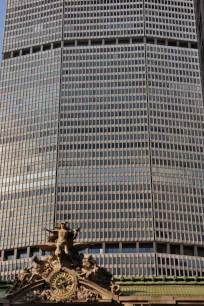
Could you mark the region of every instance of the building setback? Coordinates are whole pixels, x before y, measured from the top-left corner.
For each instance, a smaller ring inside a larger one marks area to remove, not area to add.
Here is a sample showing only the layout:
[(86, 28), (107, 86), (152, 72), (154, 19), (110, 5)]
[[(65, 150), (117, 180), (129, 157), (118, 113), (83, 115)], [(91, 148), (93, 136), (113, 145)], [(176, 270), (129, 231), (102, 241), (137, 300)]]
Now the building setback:
[(204, 276), (204, 225), (203, 221), (204, 203), (203, 174), (203, 109), (193, 0), (162, 1), (158, 0), (100, 0), (7, 0), (7, 6), (0, 78), (1, 103), (0, 108), (0, 156), (1, 160), (0, 183), (1, 200), (0, 204), (1, 252), (0, 273), (4, 279), (14, 278), (16, 273), (31, 262), (31, 257), (37, 254), (44, 255), (36, 246), (45, 239), (44, 227), (51, 228), (68, 219), (71, 227), (82, 226), (80, 241), (96, 243), (89, 253), (93, 253), (99, 264), (109, 269), (114, 275), (121, 276), (141, 275)]
[(197, 24), (197, 31), (199, 44), (200, 58), (201, 77), (202, 84), (203, 90), (203, 94), (204, 92), (204, 2), (201, 0), (195, 0), (195, 8)]

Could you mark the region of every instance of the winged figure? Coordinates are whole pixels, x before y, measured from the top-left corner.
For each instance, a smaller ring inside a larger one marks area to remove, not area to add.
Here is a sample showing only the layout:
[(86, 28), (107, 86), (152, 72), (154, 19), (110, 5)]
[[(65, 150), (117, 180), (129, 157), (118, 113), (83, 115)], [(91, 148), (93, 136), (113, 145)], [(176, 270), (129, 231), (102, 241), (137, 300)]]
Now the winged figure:
[(42, 250), (53, 251), (58, 258), (61, 265), (63, 264), (63, 258), (65, 254), (67, 259), (70, 261), (71, 265), (75, 266), (79, 264), (79, 261), (81, 261), (79, 252), (84, 250), (89, 247), (93, 245), (89, 243), (76, 243), (75, 240), (77, 238), (79, 231), (80, 233), (80, 227), (75, 230), (70, 229), (65, 223), (61, 223), (61, 227), (55, 227), (53, 230), (45, 229), (48, 232), (52, 234), (52, 235), (47, 238), (46, 242), (39, 245), (37, 246)]

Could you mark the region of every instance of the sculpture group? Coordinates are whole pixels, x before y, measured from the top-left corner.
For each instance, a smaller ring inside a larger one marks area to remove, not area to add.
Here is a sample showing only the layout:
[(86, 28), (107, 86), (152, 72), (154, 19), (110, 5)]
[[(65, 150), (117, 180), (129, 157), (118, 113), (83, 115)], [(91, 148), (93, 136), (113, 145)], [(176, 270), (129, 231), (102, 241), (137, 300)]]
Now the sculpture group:
[(13, 287), (9, 291), (7, 295), (8, 299), (12, 300), (27, 301), (35, 301), (49, 300), (57, 302), (62, 301), (80, 301), (113, 300), (115, 295), (119, 294), (119, 287), (112, 282), (112, 275), (104, 268), (99, 267), (93, 257), (90, 255), (85, 256), (80, 252), (92, 246), (92, 244), (82, 244), (75, 241), (80, 231), (80, 227), (73, 231), (66, 223), (61, 223), (61, 226), (50, 230), (46, 229), (50, 234), (45, 243), (40, 244), (38, 247), (43, 250), (50, 251), (50, 255), (41, 259), (34, 255), (32, 266), (24, 269), (24, 272), (20, 274), (14, 283)]

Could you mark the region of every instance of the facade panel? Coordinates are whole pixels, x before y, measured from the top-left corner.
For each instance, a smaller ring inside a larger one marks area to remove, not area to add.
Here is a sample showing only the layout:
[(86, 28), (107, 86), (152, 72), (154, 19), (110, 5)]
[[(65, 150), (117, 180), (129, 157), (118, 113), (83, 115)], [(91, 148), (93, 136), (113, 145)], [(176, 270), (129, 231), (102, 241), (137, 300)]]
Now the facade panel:
[(146, 36), (151, 36), (156, 37), (160, 39), (164, 38), (177, 41), (179, 42), (179, 40), (188, 42), (193, 41), (197, 41), (194, 10), (194, 5), (192, 0), (167, 1), (153, 0), (145, 0), (145, 32)]
[(198, 51), (191, 49), (161, 46), (147, 45), (147, 51), (148, 73), (148, 94), (150, 113), (150, 127), (152, 171), (152, 180), (155, 214), (155, 229), (156, 239), (178, 243), (184, 242), (191, 243), (202, 244), (204, 239), (203, 232), (203, 149), (204, 145), (203, 140), (203, 110), (202, 97), (200, 89), (200, 78), (198, 58)]
[(139, 0), (139, 1), (110, 1), (105, 0), (101, 1), (92, 0), (88, 1), (80, 1), (64, 1), (64, 39), (110, 38), (127, 37), (144, 36), (144, 1)]
[[(123, 241), (128, 240), (133, 241), (137, 238), (143, 240), (153, 240), (153, 221), (151, 197), (150, 158), (149, 150), (148, 111), (146, 89), (145, 45), (99, 46), (95, 47), (63, 48), (63, 61), (60, 124), (59, 138), (58, 183), (58, 202), (60, 210), (66, 208), (74, 225), (85, 221), (84, 227), (93, 231), (82, 231), (82, 239), (92, 241)], [(61, 220), (59, 212), (56, 219)]]
[(63, 22), (63, 0), (46, 1), (38, 0), (7, 0), (7, 8), (4, 33), (3, 52), (18, 50), (22, 49), (62, 40)]
[(1, 74), (0, 78), (1, 98), (1, 136), (0, 140), (1, 160), (1, 214), (1, 248), (5, 249), (9, 249), (28, 246), (40, 243), (46, 237), (42, 231), (42, 224), (53, 223), (54, 217), (56, 175), (57, 144), (59, 105), (59, 99), (61, 56), (61, 50), (53, 50), (42, 53), (10, 59), (1, 63)]

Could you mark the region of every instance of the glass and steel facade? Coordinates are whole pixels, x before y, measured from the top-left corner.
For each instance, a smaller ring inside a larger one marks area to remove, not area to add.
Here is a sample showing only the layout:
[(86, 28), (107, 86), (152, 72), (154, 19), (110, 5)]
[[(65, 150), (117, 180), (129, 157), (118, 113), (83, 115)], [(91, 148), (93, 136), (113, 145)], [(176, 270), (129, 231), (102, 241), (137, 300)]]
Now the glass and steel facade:
[(204, 225), (203, 221), (204, 203), (203, 168), (203, 124), (204, 108), (202, 100), (193, 0), (167, 1), (126, 1), (88, 0), (84, 1), (40, 0), (9, 0), (7, 6), (0, 85), (1, 91), (1, 188), (0, 225), (2, 229), (1, 248), (1, 275), (6, 278), (12, 277), (30, 261), (33, 254), (43, 255), (35, 246), (45, 239), (42, 228), (46, 226), (51, 228), (63, 221), (69, 221), (71, 226), (81, 226), (80, 241), (93, 241), (96, 245), (87, 251), (95, 256), (100, 264), (108, 268), (113, 274), (126, 276), (131, 275), (204, 275)]
[(199, 45), (200, 58), (200, 62), (201, 76), (202, 85), (203, 95), (204, 93), (204, 4), (202, 0), (194, 0), (195, 4), (195, 10), (197, 25), (197, 33)]

